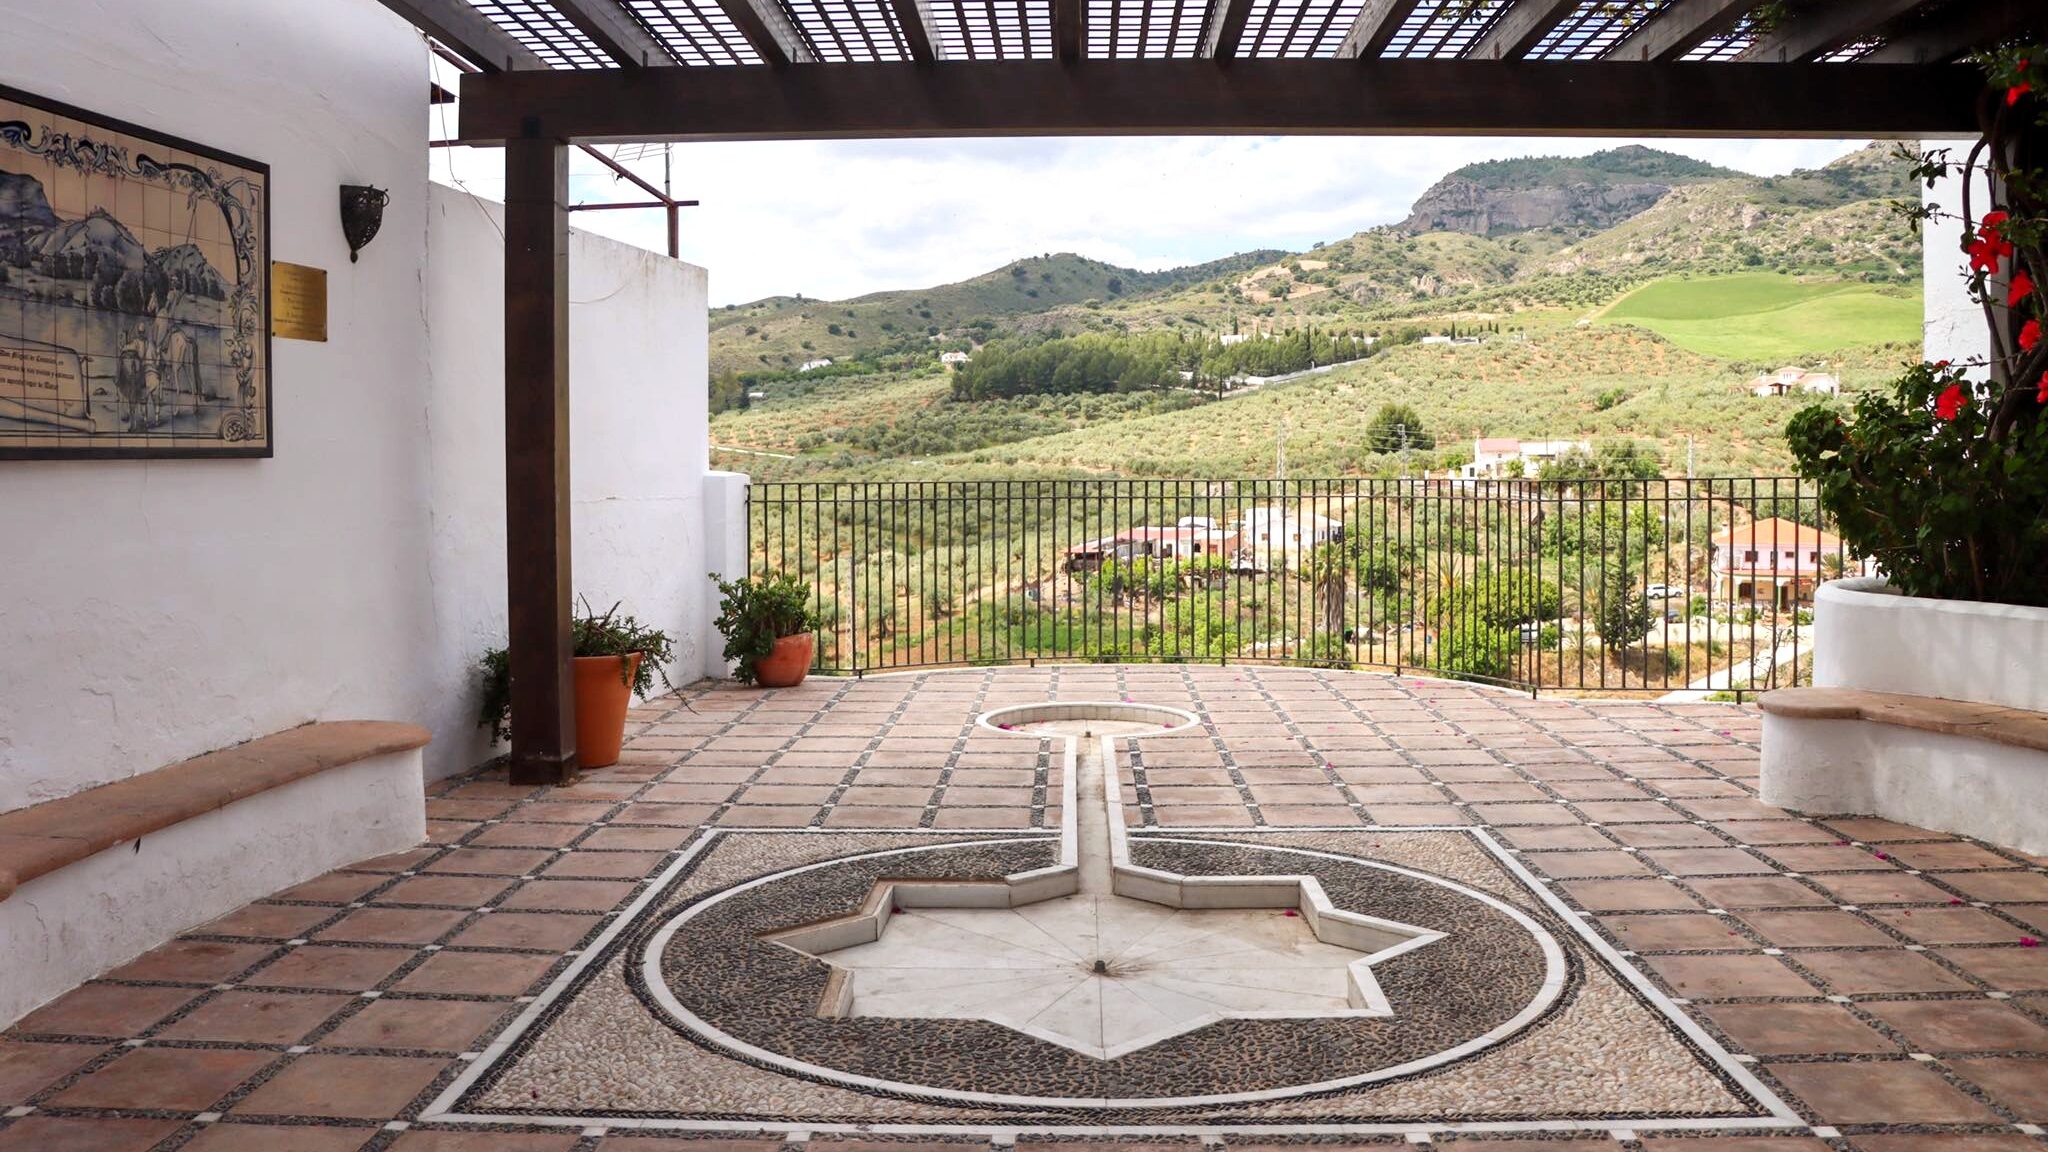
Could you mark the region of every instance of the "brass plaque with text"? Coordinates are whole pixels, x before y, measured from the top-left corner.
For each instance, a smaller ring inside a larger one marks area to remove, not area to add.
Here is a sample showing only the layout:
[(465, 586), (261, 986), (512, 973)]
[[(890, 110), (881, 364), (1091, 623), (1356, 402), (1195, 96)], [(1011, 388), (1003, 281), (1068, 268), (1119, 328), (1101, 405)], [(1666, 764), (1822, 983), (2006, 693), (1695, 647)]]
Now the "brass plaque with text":
[(327, 341), (327, 273), (325, 269), (273, 261), (271, 278), (272, 292), (272, 332), (275, 337), (322, 342)]

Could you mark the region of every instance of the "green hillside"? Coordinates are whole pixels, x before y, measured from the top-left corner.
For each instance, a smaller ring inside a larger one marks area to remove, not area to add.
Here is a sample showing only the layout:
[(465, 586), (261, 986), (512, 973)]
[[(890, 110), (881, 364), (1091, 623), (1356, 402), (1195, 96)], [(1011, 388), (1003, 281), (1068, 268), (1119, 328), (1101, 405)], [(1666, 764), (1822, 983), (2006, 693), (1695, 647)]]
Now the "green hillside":
[(1650, 329), (1682, 348), (1708, 356), (1739, 360), (1791, 359), (1879, 342), (1906, 343), (1917, 339), (1922, 325), (1922, 306), (1919, 292), (1836, 280), (1802, 280), (1778, 274), (1739, 274), (1699, 278), (1672, 278), (1656, 280), (1622, 297), (1602, 313), (1603, 322), (1632, 324)]
[[(1818, 170), (1763, 180), (1647, 149), (1622, 149), (1577, 160), (1504, 161), (1463, 170), (1470, 179), (1516, 189), (1569, 180), (1578, 196), (1590, 173), (1672, 186), (1651, 205), (1605, 230), (1551, 227), (1484, 233), (1373, 228), (1296, 253), (1252, 252), (1165, 273), (1138, 272), (1068, 254), (1028, 258), (956, 284), (828, 303), (787, 296), (717, 311), (710, 340), (721, 405), (752, 404), (713, 417), (714, 444), (793, 456), (723, 458), (763, 479), (1270, 475), (1284, 432), (1290, 475), (1389, 475), (1455, 465), (1478, 435), (1637, 441), (1655, 452), (1666, 472), (1707, 475), (1785, 473), (1782, 424), (1803, 400), (1753, 397), (1750, 377), (1788, 363), (1837, 373), (1849, 393), (1878, 385), (1918, 351), (1920, 240), (1890, 206), (1914, 188), (1888, 147), (1873, 146)], [(1136, 380), (1022, 381), (1002, 398), (964, 399), (937, 354), (1094, 334), (1074, 347), (1114, 350), (1163, 333), (1148, 348), (1215, 349), (1218, 334), (1281, 335), (1305, 330), (1376, 334), (1372, 356), (1264, 388), (1207, 378), (1206, 360)], [(1366, 427), (1386, 403), (1411, 405), (1437, 443), (1404, 459), (1374, 450)], [(830, 372), (796, 374), (797, 363), (827, 356), (838, 362)], [(1431, 333), (1478, 337), (1477, 344), (1419, 344)]]

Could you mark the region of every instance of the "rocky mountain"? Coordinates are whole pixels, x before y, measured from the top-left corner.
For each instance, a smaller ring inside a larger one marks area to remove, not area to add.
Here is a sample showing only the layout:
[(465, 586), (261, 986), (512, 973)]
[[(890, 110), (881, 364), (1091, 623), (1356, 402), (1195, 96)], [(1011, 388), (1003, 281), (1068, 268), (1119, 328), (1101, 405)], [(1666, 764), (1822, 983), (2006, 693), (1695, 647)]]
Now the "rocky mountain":
[(55, 225), (59, 220), (49, 206), (42, 183), (30, 176), (0, 170), (0, 234), (44, 229)]
[(1741, 176), (1736, 172), (1682, 156), (1638, 146), (1629, 146), (1578, 157), (1538, 157), (1473, 164), (1453, 171), (1424, 193), (1398, 228), (1410, 234), (1449, 231), (1486, 236), (1540, 229), (1594, 230), (1608, 228), (1647, 209), (1677, 185)]
[(158, 250), (155, 256), (158, 265), (166, 273), (175, 287), (187, 292), (215, 299), (226, 299), (230, 294), (229, 286), (221, 274), (211, 263), (199, 247), (188, 243)]
[(32, 255), (47, 260), (70, 258), (83, 262), (88, 276), (99, 264), (110, 261), (125, 271), (144, 268), (150, 262), (147, 250), (124, 225), (102, 210), (95, 209), (81, 219), (62, 223), (50, 228), (34, 239), (29, 246)]

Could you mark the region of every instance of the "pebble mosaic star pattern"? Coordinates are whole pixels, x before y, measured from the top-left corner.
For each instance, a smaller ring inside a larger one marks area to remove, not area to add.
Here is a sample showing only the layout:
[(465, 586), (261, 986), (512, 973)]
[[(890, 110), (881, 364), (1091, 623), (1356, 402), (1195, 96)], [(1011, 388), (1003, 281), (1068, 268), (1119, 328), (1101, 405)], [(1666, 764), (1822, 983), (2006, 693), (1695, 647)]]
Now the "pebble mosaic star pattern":
[[(1548, 1108), (1575, 1107), (1623, 1082), (1598, 1047), (1641, 1022), (1589, 1011), (1545, 1034), (1580, 1056), (1581, 1075), (1533, 1087), (1511, 1066), (1454, 1102), (1408, 1100), (1429, 1121), (1404, 1132), (1149, 1127), (1150, 1136), (1056, 1132), (1059, 1118), (1020, 1111), (992, 1136), (1000, 1149), (1228, 1148), (1297, 1143), (1511, 1152), (2044, 1152), (2048, 1140), (2048, 947), (2021, 943), (2048, 935), (2048, 861), (1876, 819), (1802, 817), (1755, 800), (1758, 715), (1749, 707), (1524, 698), (1469, 686), (1333, 671), (1186, 667), (975, 670), (811, 683), (769, 694), (703, 684), (635, 710), (626, 760), (568, 789), (513, 788), (489, 772), (431, 786), (430, 846), (336, 871), (243, 908), (59, 998), (0, 1034), (0, 1151), (225, 1152), (303, 1148), (339, 1152), (787, 1152), (989, 1152), (992, 1134), (898, 1135), (890, 1127), (944, 1108), (801, 1081), (721, 1058), (662, 1024), (626, 989), (587, 988), (550, 1026), (560, 1062), (521, 1061), (490, 1089), (496, 1104), (585, 1075), (632, 1110), (660, 1110), (659, 1079), (694, 1070), (721, 1111), (807, 1110), (815, 1125), (769, 1134), (738, 1120), (711, 1131), (653, 1131), (587, 1117), (556, 1125), (515, 1116), (483, 1127), (432, 1120), (434, 1103), (510, 1031), (689, 852), (694, 863), (663, 892), (664, 909), (800, 863), (898, 847), (1058, 829), (1060, 769), (1045, 749), (974, 729), (973, 716), (1005, 704), (1060, 699), (1146, 699), (1202, 712), (1203, 729), (1140, 747), (1122, 791), (1133, 835), (1231, 840), (1385, 859), (1473, 884), (1460, 859), (1372, 826), (1479, 827), (1549, 893), (1796, 1112), (1801, 1125), (1767, 1136), (1630, 1129), (1616, 1120), (1552, 1132), (1457, 1132), (1462, 1111), (1518, 1095)], [(633, 1064), (605, 1065), (607, 1029), (636, 1029)], [(1275, 1102), (1258, 1121), (1322, 1104)], [(1535, 1051), (1527, 1039), (1472, 1063)], [(1605, 964), (1585, 964), (1586, 984), (1613, 979)], [(1604, 1004), (1643, 1009), (1625, 989)], [(1382, 1101), (1426, 1082), (1379, 1087)]]

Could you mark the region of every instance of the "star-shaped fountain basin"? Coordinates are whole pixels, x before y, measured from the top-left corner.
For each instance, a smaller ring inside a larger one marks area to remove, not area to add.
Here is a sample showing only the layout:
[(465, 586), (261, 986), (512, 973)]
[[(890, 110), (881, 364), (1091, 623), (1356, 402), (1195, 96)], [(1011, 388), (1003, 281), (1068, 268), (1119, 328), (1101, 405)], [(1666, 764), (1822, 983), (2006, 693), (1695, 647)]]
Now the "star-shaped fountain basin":
[(1187, 909), (1113, 895), (1078, 894), (1009, 908), (900, 908), (882, 920), (877, 940), (813, 954), (837, 970), (826, 1012), (840, 1016), (983, 1019), (1099, 1059), (1111, 1059), (1223, 1019), (1389, 1015), (1392, 1011), (1371, 973), (1371, 963), (1435, 940), (1436, 933), (1382, 921), (1372, 953), (1318, 939), (1307, 918), (1294, 909)]

